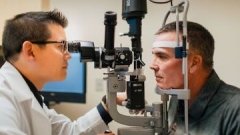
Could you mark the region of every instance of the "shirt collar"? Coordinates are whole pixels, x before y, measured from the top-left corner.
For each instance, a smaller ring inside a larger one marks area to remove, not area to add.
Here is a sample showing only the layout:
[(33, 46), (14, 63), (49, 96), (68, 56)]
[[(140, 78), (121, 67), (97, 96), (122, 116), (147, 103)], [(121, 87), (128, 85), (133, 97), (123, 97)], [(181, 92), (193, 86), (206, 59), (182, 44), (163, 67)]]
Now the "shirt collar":
[(40, 93), (33, 83), (22, 74), (21, 74), (24, 79), (32, 92), (35, 97), (41, 106), (42, 108), (43, 106), (43, 100)]

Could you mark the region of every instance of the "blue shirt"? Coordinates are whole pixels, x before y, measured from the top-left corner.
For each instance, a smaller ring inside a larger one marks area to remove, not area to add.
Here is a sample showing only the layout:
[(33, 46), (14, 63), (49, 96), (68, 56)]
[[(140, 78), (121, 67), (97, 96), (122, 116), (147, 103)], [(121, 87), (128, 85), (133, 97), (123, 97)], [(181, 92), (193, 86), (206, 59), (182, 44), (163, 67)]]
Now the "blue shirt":
[[(213, 70), (210, 76), (205, 84), (201, 90), (200, 94), (190, 107), (189, 110), (189, 131), (190, 135), (240, 135), (240, 89), (231, 85), (227, 84), (220, 79), (214, 70)], [(169, 115), (169, 119), (174, 118), (170, 114), (174, 114), (174, 103), (178, 103), (177, 111), (176, 116), (174, 120), (176, 125), (176, 134), (182, 135), (184, 130), (184, 109), (182, 101), (177, 101), (175, 97), (170, 101)]]

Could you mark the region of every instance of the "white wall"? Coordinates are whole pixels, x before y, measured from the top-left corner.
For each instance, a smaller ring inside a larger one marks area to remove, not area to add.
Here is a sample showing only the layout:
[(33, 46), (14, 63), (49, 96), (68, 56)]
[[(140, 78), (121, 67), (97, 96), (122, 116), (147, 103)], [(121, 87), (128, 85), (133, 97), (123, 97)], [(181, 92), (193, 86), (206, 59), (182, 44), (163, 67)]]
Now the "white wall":
[[(4, 24), (7, 18), (8, 19), (13, 18), (14, 15), (20, 13), (28, 11), (32, 11), (41, 10), (41, 0), (23, 0), (25, 1), (19, 0), (0, 0), (0, 32), (1, 33), (0, 35), (2, 35), (2, 31), (3, 31)], [(2, 36), (0, 36), (0, 42), (2, 42)]]
[[(214, 61), (215, 59), (215, 68), (221, 78), (227, 82), (240, 87), (240, 83), (239, 79), (240, 73), (237, 69), (240, 69), (240, 64), (239, 60), (240, 56), (239, 52), (240, 48), (238, 39), (240, 34), (240, 26), (239, 28), (240, 20), (240, 1), (238, 0), (191, 0), (188, 19), (192, 21), (196, 21), (204, 25), (214, 35), (216, 42), (216, 47)], [(121, 42), (123, 46), (130, 47), (130, 39), (127, 37), (118, 37), (116, 33), (128, 31), (128, 24), (121, 19), (121, 0), (50, 0), (50, 9), (56, 8), (62, 11), (69, 18), (69, 25), (66, 31), (69, 40), (79, 39), (84, 40), (90, 40), (95, 42), (95, 46), (103, 46), (104, 42), (104, 12), (111, 10), (117, 12), (118, 16), (116, 29), (115, 46), (119, 46)], [(153, 4), (148, 1), (148, 12), (143, 20), (142, 41), (142, 45), (144, 50), (143, 55), (143, 59), (146, 64), (145, 69), (145, 74), (147, 78), (146, 83), (146, 97), (150, 104), (152, 101), (159, 101), (159, 96), (154, 93), (155, 83), (152, 71), (148, 67), (151, 60), (151, 46), (156, 30), (160, 28), (165, 14), (169, 7), (169, 5), (157, 5)], [(87, 104), (78, 104), (62, 103), (53, 107), (57, 110), (57, 111), (66, 115), (73, 119), (74, 119), (83, 114), (93, 107), (98, 104), (101, 98), (105, 93), (106, 88), (105, 81), (102, 81), (104, 69), (100, 70), (98, 69), (94, 69), (93, 63), (88, 64), (87, 81)], [(0, 31), (2, 32), (3, 25), (5, 20), (14, 16), (14, 14), (26, 11), (41, 10), (41, 0), (23, 0), (25, 1), (17, 0), (0, 0), (0, 10), (1, 14), (0, 21)], [(114, 122), (109, 125), (115, 131), (119, 125)]]

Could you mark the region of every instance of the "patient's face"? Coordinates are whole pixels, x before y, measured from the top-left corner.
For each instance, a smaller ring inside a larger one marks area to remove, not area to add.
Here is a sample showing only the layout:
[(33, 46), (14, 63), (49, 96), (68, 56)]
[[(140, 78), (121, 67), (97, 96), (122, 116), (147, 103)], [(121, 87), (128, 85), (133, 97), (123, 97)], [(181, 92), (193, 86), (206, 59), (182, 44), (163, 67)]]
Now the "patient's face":
[[(174, 48), (166, 47), (156, 47), (152, 49), (153, 56), (152, 61), (150, 68), (154, 71), (155, 75), (156, 82), (158, 87), (163, 89), (178, 88), (183, 88), (183, 83), (182, 64), (182, 60), (180, 59), (175, 58), (175, 55)], [(156, 40), (157, 41), (176, 41), (176, 34), (173, 32), (169, 32), (167, 33), (163, 33), (159, 35), (157, 35)]]

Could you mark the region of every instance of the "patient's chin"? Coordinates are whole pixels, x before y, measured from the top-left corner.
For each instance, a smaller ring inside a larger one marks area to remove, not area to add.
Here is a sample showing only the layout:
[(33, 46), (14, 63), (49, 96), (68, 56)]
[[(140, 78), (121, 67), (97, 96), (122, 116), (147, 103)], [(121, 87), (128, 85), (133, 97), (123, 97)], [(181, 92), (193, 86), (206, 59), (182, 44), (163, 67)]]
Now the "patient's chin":
[(172, 88), (164, 86), (160, 85), (157, 85), (158, 89), (166, 90), (170, 90)]

